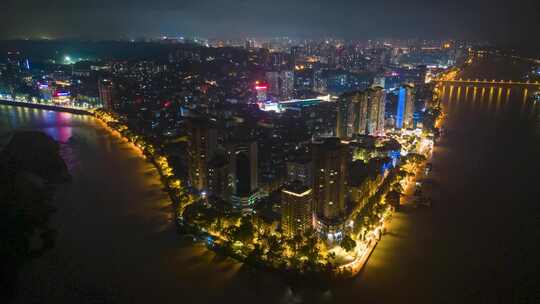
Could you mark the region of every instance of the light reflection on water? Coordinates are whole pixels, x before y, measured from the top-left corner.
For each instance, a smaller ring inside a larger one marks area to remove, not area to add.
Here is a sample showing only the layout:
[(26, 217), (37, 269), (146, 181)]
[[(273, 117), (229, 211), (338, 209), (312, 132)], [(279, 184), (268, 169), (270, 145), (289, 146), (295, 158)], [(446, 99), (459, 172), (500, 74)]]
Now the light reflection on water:
[[(0, 131), (4, 134), (9, 130), (38, 130), (42, 131), (59, 143), (60, 147), (60, 154), (64, 159), (70, 171), (76, 168), (78, 160), (73, 149), (73, 145), (69, 144), (70, 139), (75, 135), (74, 130), (77, 126), (71, 122), (74, 117), (85, 122), (84, 115), (77, 115), (69, 113), (21, 107), (13, 107), (5, 105), (0, 105)], [(6, 135), (5, 140), (9, 139)]]

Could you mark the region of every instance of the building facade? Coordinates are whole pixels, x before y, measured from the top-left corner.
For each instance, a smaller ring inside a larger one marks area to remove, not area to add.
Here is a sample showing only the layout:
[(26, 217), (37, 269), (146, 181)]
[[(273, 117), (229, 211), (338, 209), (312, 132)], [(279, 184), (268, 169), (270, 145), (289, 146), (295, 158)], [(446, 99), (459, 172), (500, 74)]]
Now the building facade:
[(396, 128), (399, 129), (405, 128), (406, 129), (412, 129), (414, 123), (413, 119), (414, 111), (414, 86), (406, 84), (401, 87), (399, 91), (397, 107), (396, 116)]
[(114, 97), (113, 90), (114, 86), (112, 80), (106, 79), (100, 79), (98, 82), (98, 87), (99, 99), (102, 104), (104, 109), (108, 111), (112, 111), (115, 110)]
[(385, 108), (385, 101), (386, 95), (382, 87), (375, 87), (365, 90), (363, 96), (368, 100), (364, 101), (367, 105), (367, 110), (365, 114), (365, 122), (366, 120), (365, 129), (363, 123), (359, 127), (359, 134), (363, 135), (384, 136)]
[(285, 186), (281, 192), (281, 206), (282, 216), (281, 223), (284, 234), (289, 237), (293, 237), (295, 235), (304, 233), (312, 228), (313, 218), (312, 206), (313, 196), (312, 189), (304, 185), (299, 181), (295, 181)]
[(289, 70), (282, 71), (274, 71), (266, 72), (266, 79), (268, 83), (269, 87), (269, 91), (273, 96), (283, 100), (289, 99), (293, 97), (294, 89), (294, 72)]
[(205, 191), (208, 187), (208, 163), (213, 155), (217, 145), (217, 130), (206, 119), (200, 118), (193, 118), (187, 122), (188, 144), (188, 175), (191, 186), (200, 191)]
[(340, 239), (342, 236), (342, 230), (344, 218), (346, 214), (345, 196), (347, 189), (347, 166), (349, 154), (347, 145), (342, 143), (338, 138), (327, 138), (321, 141), (315, 142), (312, 145), (313, 175), (313, 191), (315, 214), (315, 225), (318, 232), (330, 240)]
[(233, 206), (238, 209), (246, 210), (251, 209), (254, 203), (258, 200), (260, 195), (258, 187), (258, 147), (256, 141), (243, 142), (231, 143), (227, 148), (227, 156), (229, 160), (230, 175), (232, 180), (231, 191), (232, 194), (231, 199)]
[(208, 193), (213, 196), (218, 197), (226, 201), (230, 199), (232, 184), (232, 180), (230, 174), (230, 169), (229, 164), (226, 160), (218, 158), (213, 158), (210, 162), (208, 166)]
[(289, 182), (300, 181), (303, 185), (307, 187), (311, 187), (313, 182), (312, 163), (310, 159), (298, 159), (296, 160), (288, 161), (286, 164), (287, 173), (286, 180)]
[(364, 91), (357, 91), (341, 95), (337, 104), (337, 117), (336, 136), (342, 139), (349, 138), (355, 135), (367, 135), (380, 136), (384, 135), (385, 115), (385, 101), (386, 95), (382, 87), (368, 88)]

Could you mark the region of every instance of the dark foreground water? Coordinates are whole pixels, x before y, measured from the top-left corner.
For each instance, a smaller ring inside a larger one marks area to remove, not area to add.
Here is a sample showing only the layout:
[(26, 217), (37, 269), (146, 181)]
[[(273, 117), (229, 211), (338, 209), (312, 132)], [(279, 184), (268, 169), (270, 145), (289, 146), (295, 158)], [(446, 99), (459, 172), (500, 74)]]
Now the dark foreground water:
[[(395, 216), (388, 233), (379, 244), (363, 272), (351, 282), (318, 290), (293, 288), (274, 275), (250, 272), (233, 260), (220, 258), (202, 247), (185, 244), (175, 232), (170, 204), (160, 187), (156, 171), (141, 159), (136, 151), (106, 130), (92, 117), (0, 105), (0, 136), (13, 129), (26, 128), (43, 130), (62, 143), (62, 153), (73, 175), (73, 183), (60, 187), (55, 203), (58, 209), (52, 222), (58, 233), (57, 245), (50, 253), (26, 266), (22, 274), (18, 303), (335, 303), (540, 303), (539, 273), (540, 211), (539, 159), (540, 153), (540, 106), (524, 100), (522, 87), (455, 87), (446, 86), (443, 100), (448, 116), (445, 123), (448, 132), (435, 150), (433, 164), (436, 183), (436, 198), (431, 209), (417, 209), (407, 207)], [(495, 69), (491, 62), (473, 68), (474, 76)]]

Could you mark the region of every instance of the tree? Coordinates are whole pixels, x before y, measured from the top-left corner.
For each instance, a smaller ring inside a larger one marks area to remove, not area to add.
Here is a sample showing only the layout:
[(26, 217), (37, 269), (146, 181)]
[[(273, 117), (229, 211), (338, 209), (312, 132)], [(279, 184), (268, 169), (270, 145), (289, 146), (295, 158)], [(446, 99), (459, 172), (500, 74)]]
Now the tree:
[(397, 209), (399, 207), (400, 203), (400, 201), (401, 191), (391, 190), (393, 191), (388, 192), (386, 196), (386, 200), (393, 206)]
[(406, 157), (407, 162), (411, 162), (417, 164), (422, 163), (420, 162), (426, 161), (426, 157), (423, 155), (415, 153), (409, 153)]
[(263, 251), (260, 245), (259, 244), (255, 244), (254, 247), (254, 249), (247, 255), (246, 260), (247, 263), (255, 267), (256, 267), (260, 266), (261, 262), (261, 258), (263, 254)]
[(314, 263), (320, 258), (320, 251), (317, 245), (318, 245), (318, 239), (312, 236), (307, 238), (305, 243), (300, 249), (300, 253), (308, 258), (308, 260)]
[(252, 241), (254, 232), (254, 228), (253, 225), (249, 219), (244, 217), (245, 218), (242, 218), (240, 226), (239, 226), (234, 230), (233, 235), (232, 235), (234, 239), (240, 241), (244, 243), (247, 243)]
[(283, 252), (283, 247), (279, 239), (274, 235), (270, 235), (267, 239), (268, 249), (267, 257), (272, 261), (274, 261), (282, 258)]
[(333, 262), (336, 258), (336, 253), (332, 251), (327, 254), (326, 261), (326, 269), (331, 271), (333, 268)]
[(351, 252), (356, 246), (356, 241), (354, 241), (347, 233), (342, 240), (340, 244), (340, 246), (346, 250), (346, 251)]
[(405, 191), (404, 190), (401, 184), (400, 183), (396, 183), (392, 186), (391, 191), (392, 192), (398, 192), (396, 193), (401, 194)]

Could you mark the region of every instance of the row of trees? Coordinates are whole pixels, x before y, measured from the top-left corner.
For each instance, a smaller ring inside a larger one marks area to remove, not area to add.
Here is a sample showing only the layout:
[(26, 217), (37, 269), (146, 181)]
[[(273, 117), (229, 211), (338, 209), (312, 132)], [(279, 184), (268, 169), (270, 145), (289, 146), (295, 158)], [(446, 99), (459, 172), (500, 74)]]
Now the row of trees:
[(294, 269), (301, 272), (308, 271), (321, 271), (327, 268), (327, 264), (332, 262), (333, 257), (328, 255), (328, 247), (316, 236), (314, 231), (309, 231), (303, 234), (299, 234), (289, 237), (284, 234), (281, 228), (259, 223), (251, 216), (243, 216), (238, 213), (226, 214), (217, 211), (212, 207), (201, 204), (194, 204), (186, 208), (183, 215), (185, 230), (198, 235), (202, 238), (210, 236), (216, 239), (215, 244), (221, 251), (255, 266), (282, 269)]
[[(182, 223), (184, 232), (192, 233), (203, 239), (209, 237), (213, 240), (212, 245), (219, 251), (226, 255), (234, 257), (256, 267), (264, 267), (282, 270), (292, 270), (303, 273), (316, 272), (326, 273), (331, 270), (336, 273), (336, 256), (326, 242), (322, 240), (312, 231), (288, 237), (284, 234), (280, 227), (260, 223), (251, 216), (243, 216), (238, 213), (224, 213), (207, 204), (192, 204), (182, 212)], [(391, 192), (402, 193), (399, 181), (413, 174), (399, 167), (390, 170), (388, 174), (378, 186), (373, 195), (369, 197), (367, 202), (354, 218), (355, 225), (352, 231), (344, 236), (339, 244), (345, 251), (352, 252), (357, 246), (357, 241), (364, 241), (367, 233), (380, 225), (383, 218), (393, 209), (384, 199)], [(402, 164), (416, 164), (426, 160), (423, 155), (410, 154), (402, 159)]]
[(367, 233), (378, 225), (385, 214), (390, 208), (395, 207), (388, 204), (386, 197), (389, 196), (401, 195), (403, 191), (400, 181), (408, 177), (414, 176), (414, 169), (422, 163), (426, 161), (426, 157), (420, 154), (410, 153), (408, 155), (401, 158), (399, 166), (390, 170), (386, 177), (379, 186), (377, 190), (368, 200), (362, 209), (354, 216), (354, 225), (353, 234), (357, 236), (357, 240), (361, 241), (365, 239)]

